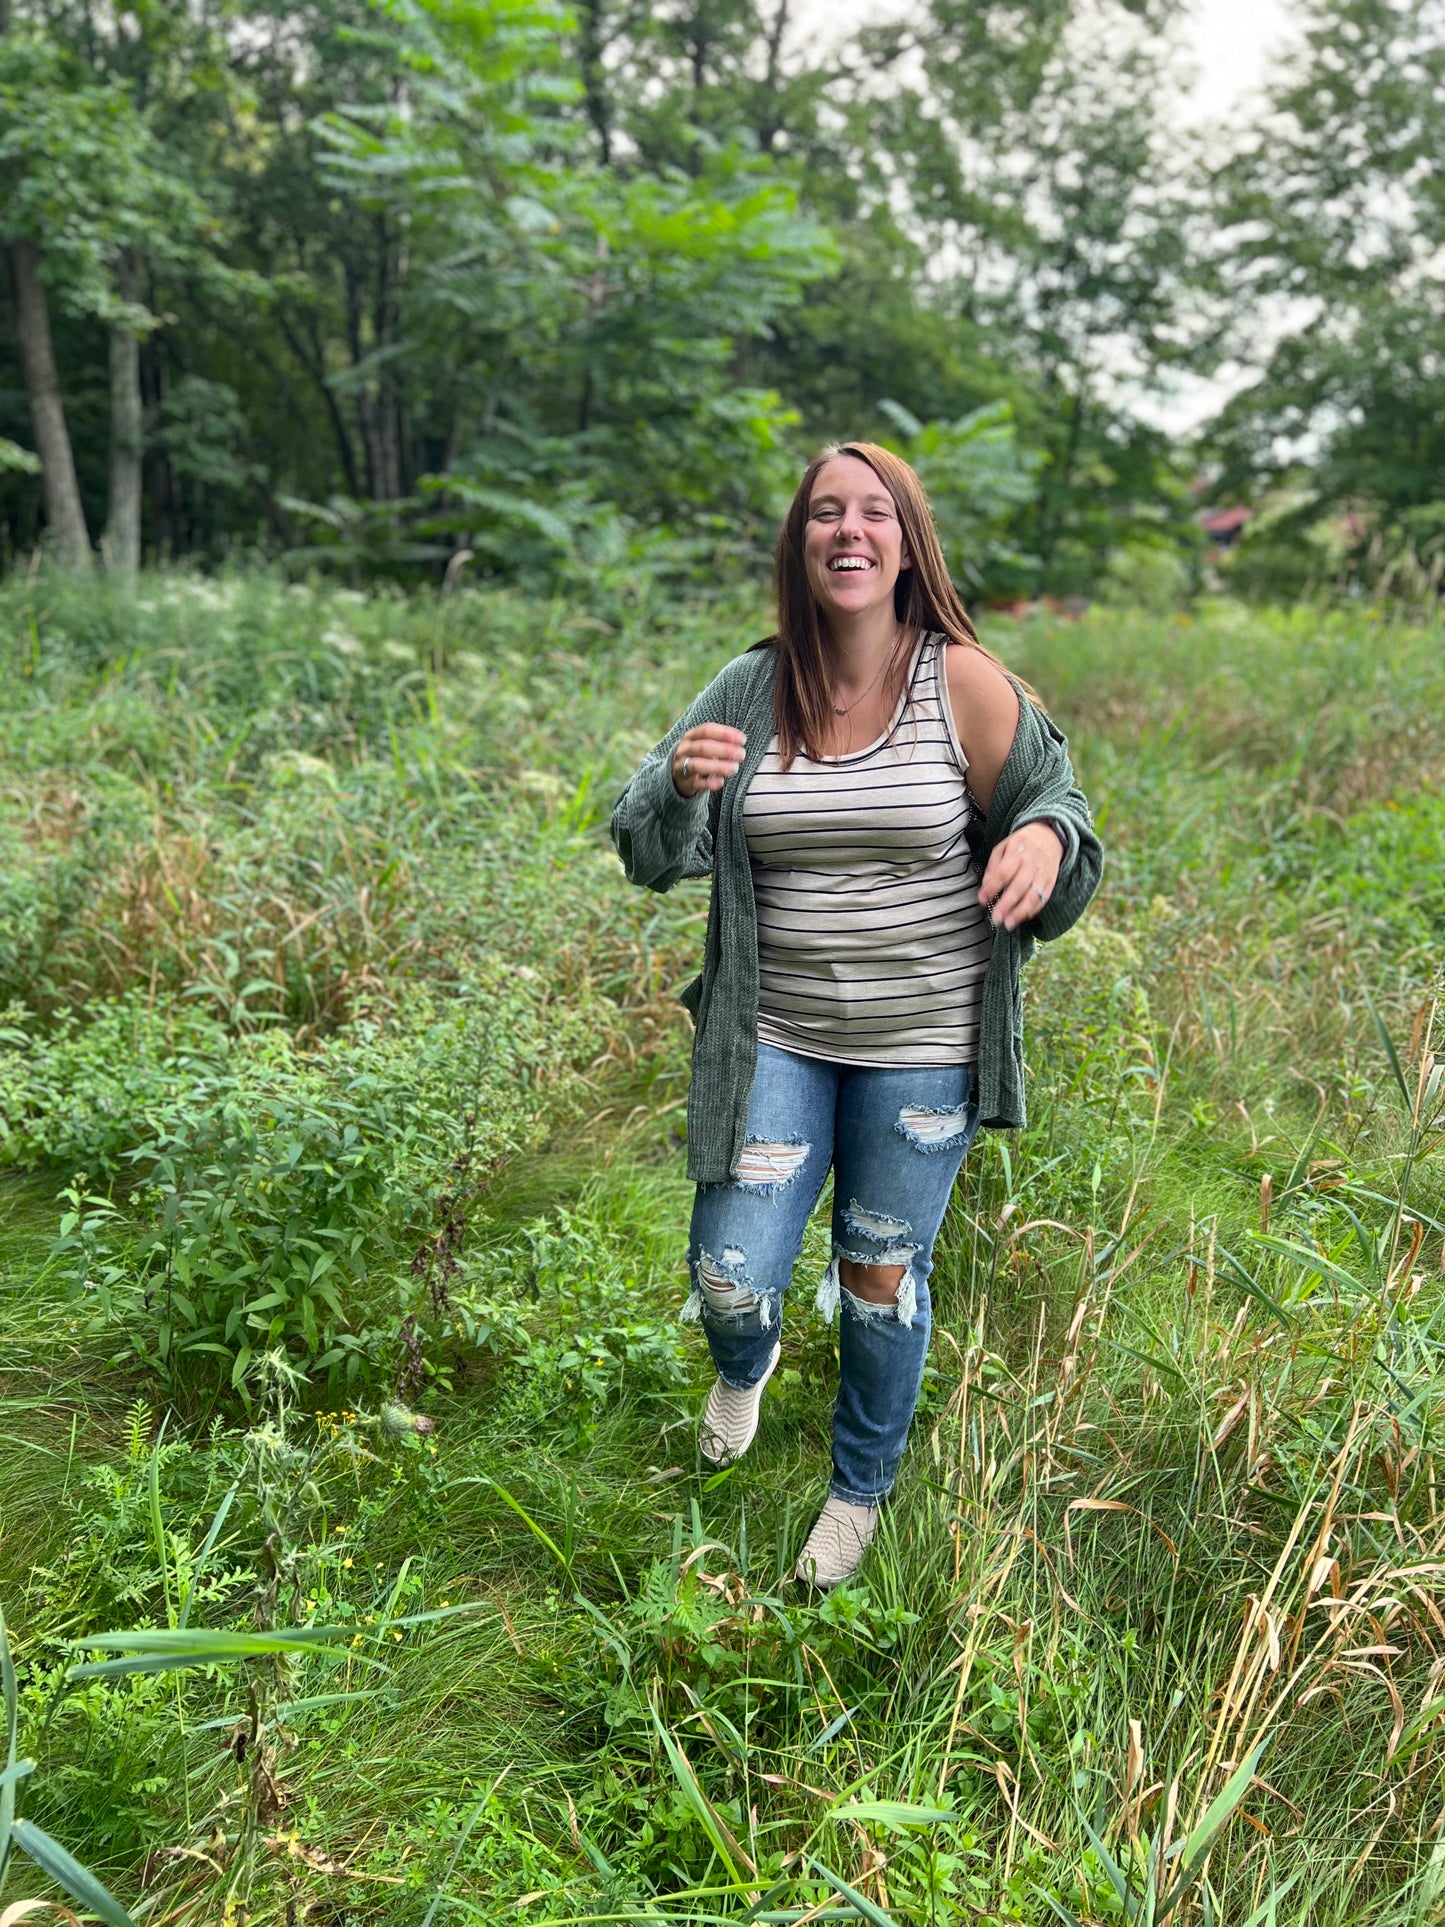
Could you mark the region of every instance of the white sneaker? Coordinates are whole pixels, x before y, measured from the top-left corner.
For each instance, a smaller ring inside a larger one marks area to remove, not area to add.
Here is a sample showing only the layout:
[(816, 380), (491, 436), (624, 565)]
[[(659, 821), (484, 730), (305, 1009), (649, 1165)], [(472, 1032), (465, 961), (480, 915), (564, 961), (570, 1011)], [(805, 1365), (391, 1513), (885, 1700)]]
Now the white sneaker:
[(799, 1582), (823, 1590), (830, 1589), (852, 1575), (875, 1534), (878, 1515), (877, 1505), (856, 1505), (829, 1495), (795, 1566), (793, 1577)]
[(756, 1433), (763, 1390), (777, 1365), (780, 1355), (780, 1340), (775, 1346), (763, 1375), (753, 1386), (745, 1390), (737, 1390), (718, 1377), (709, 1395), (699, 1428), (699, 1451), (709, 1463), (722, 1467), (732, 1465), (746, 1452)]

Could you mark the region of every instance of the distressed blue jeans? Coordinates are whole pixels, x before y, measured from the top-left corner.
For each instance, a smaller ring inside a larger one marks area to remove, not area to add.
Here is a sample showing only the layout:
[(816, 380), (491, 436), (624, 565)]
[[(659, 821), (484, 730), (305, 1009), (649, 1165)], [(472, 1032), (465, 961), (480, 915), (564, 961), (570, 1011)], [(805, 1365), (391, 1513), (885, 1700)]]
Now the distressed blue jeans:
[[(929, 1277), (934, 1242), (959, 1168), (978, 1123), (969, 1067), (881, 1068), (833, 1064), (760, 1044), (742, 1157), (732, 1181), (697, 1186), (688, 1248), (693, 1290), (685, 1316), (701, 1320), (716, 1370), (728, 1384), (744, 1390), (762, 1377), (780, 1335), (782, 1308), (805, 1229), (831, 1166), (835, 1175), (831, 1259), (816, 1301), (825, 1314), (839, 1313), (839, 1384), (833, 1420), (831, 1493), (854, 1504), (875, 1504), (892, 1489), (919, 1394), (930, 1335)], [(839, 1261), (904, 1269), (895, 1300), (880, 1304), (854, 1294), (840, 1282)]]

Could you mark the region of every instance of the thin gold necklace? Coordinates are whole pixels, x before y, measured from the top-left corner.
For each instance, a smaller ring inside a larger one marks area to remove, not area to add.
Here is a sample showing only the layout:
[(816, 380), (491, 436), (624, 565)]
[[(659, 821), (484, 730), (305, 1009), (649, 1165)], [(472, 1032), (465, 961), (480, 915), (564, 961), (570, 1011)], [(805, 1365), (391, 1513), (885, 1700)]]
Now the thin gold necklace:
[(900, 631), (895, 630), (895, 636), (889, 650), (880, 662), (879, 667), (866, 689), (850, 704), (842, 706), (835, 703), (831, 705), (835, 714), (846, 717), (852, 713), (872, 691), (893, 659), (896, 652)]

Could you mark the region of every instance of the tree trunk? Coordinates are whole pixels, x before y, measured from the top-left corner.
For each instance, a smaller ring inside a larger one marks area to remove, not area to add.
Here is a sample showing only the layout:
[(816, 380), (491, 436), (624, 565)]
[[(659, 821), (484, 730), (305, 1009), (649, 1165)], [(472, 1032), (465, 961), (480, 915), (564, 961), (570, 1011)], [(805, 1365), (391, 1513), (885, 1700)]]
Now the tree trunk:
[(378, 221), (379, 260), (377, 289), (373, 312), (373, 336), (379, 363), (375, 401), (376, 465), (381, 500), (399, 501), (404, 493), (402, 466), (403, 402), (397, 362), (392, 354), (399, 332), (399, 293), (401, 266), (399, 239), (384, 213)]
[(88, 568), (93, 558), (62, 401), (46, 299), (36, 248), (28, 241), (16, 241), (9, 250), (18, 346), (36, 446), (41, 463), (47, 521), (59, 558), (71, 567)]
[(605, 60), (607, 41), (604, 20), (604, 0), (583, 0), (578, 10), (580, 21), (580, 62), (586, 110), (598, 142), (599, 156), (604, 167), (611, 167), (613, 155), (612, 109), (607, 87)]
[[(109, 566), (122, 574), (133, 574), (139, 569), (141, 553), (143, 426), (139, 337), (128, 328), (114, 327), (110, 339), (111, 411), (110, 476), (106, 552)], [(117, 262), (118, 291), (129, 304), (139, 302), (140, 274), (133, 252), (125, 249)]]
[(1055, 476), (1052, 464), (1045, 475), (1045, 485), (1041, 493), (1037, 548), (1040, 565), (1041, 584), (1052, 563), (1063, 521), (1078, 454), (1087, 403), (1082, 374), (1074, 396), (1065, 446)]
[(760, 147), (764, 153), (772, 153), (783, 125), (779, 107), (782, 91), (782, 44), (789, 23), (790, 0), (779, 0), (776, 12), (766, 37), (767, 57), (766, 81), (761, 95), (765, 104), (763, 119), (757, 130)]

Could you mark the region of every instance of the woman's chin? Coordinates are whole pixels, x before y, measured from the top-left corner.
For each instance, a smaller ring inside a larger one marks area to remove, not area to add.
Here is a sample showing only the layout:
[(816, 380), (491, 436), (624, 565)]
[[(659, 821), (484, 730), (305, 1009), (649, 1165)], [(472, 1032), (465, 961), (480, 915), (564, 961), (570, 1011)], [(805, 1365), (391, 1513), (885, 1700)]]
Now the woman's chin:
[(841, 591), (821, 590), (815, 585), (815, 599), (821, 613), (826, 620), (841, 617), (847, 620), (854, 620), (891, 605), (891, 594), (879, 592), (877, 585), (869, 584), (866, 594), (861, 589), (845, 588)]

